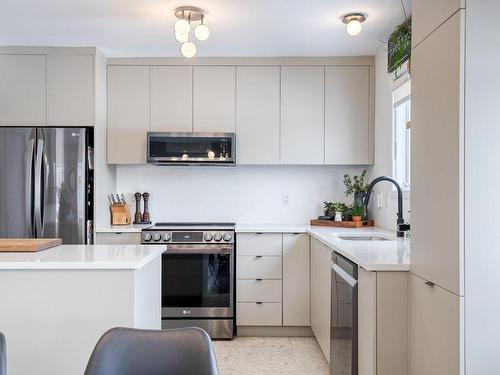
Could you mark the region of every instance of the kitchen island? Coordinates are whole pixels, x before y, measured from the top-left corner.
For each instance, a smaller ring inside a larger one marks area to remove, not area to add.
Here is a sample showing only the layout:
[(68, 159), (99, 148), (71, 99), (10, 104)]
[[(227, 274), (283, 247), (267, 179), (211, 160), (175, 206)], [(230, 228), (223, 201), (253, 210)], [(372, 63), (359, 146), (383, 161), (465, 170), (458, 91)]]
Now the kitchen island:
[(0, 253), (0, 331), (6, 335), (8, 351), (8, 375), (36, 374), (41, 375), (56, 375), (83, 374), (86, 364), (95, 345), (102, 334), (111, 328), (119, 326), (152, 329), (161, 329), (161, 254), (166, 250), (166, 246), (113, 245), (64, 245), (35, 253)]

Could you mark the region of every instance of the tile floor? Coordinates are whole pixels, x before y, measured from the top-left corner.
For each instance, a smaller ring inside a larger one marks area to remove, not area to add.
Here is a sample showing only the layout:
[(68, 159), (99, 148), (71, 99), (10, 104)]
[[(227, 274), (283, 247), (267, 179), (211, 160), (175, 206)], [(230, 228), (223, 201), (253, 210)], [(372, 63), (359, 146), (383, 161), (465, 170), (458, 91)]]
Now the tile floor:
[(238, 337), (231, 341), (215, 341), (214, 346), (221, 375), (329, 375), (329, 367), (315, 338), (309, 337)]

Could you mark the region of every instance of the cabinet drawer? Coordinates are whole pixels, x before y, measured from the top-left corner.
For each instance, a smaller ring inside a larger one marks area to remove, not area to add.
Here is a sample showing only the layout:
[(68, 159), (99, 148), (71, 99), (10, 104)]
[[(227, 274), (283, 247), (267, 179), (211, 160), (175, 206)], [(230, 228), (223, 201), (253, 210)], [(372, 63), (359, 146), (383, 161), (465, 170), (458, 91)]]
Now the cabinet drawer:
[(438, 286), (429, 286), (424, 279), (411, 274), (411, 330), (410, 334), (411, 340), (411, 374), (418, 375), (451, 375), (460, 373), (460, 297)]
[(96, 237), (95, 244), (132, 244), (141, 245), (141, 233), (96, 233)]
[(282, 280), (237, 280), (236, 284), (237, 288), (237, 302), (273, 302), (278, 303), (282, 302)]
[(236, 277), (239, 279), (254, 279), (258, 278), (267, 279), (282, 279), (282, 258), (275, 256), (237, 256), (237, 264)]
[(282, 303), (264, 303), (260, 304), (254, 303), (236, 303), (236, 325), (261, 326), (282, 326)]
[(282, 256), (282, 235), (280, 234), (269, 233), (263, 234), (251, 233), (237, 234), (237, 255), (265, 255)]

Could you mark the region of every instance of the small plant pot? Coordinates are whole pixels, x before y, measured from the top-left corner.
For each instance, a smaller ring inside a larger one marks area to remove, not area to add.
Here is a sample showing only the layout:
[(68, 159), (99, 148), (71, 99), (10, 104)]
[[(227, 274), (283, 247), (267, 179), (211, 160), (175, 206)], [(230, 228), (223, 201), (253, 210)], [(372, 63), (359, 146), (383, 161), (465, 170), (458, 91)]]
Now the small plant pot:
[(352, 216), (352, 221), (355, 222), (360, 222), (362, 221), (362, 217), (360, 216)]
[(342, 212), (335, 212), (334, 220), (337, 221), (342, 221)]

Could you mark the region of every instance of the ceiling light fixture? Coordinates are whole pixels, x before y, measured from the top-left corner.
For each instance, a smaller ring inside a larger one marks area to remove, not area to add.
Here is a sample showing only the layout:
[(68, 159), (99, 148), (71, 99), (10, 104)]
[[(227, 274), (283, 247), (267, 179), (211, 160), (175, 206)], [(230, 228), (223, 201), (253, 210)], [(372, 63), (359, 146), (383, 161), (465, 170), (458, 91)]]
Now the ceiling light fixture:
[(348, 14), (343, 17), (343, 21), (346, 25), (346, 31), (349, 35), (354, 36), (358, 35), (361, 31), (362, 27), (361, 23), (365, 21), (366, 20), (366, 16), (361, 13), (352, 13)]
[(174, 26), (175, 33), (174, 34), (176, 40), (182, 44), (180, 49), (183, 56), (189, 58), (195, 56), (196, 52), (196, 47), (194, 43), (189, 40), (189, 34), (191, 30), (191, 23), (199, 21), (201, 22), (194, 28), (194, 36), (201, 41), (208, 39), (210, 32), (209, 28), (204, 23), (204, 12), (199, 8), (188, 6), (184, 6), (175, 9), (174, 14), (178, 19)]

